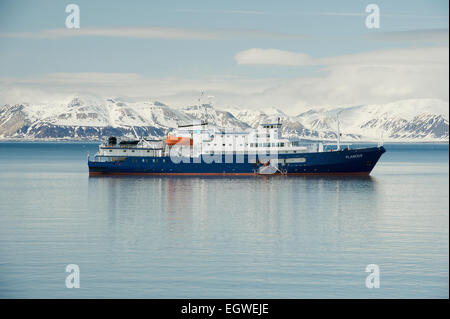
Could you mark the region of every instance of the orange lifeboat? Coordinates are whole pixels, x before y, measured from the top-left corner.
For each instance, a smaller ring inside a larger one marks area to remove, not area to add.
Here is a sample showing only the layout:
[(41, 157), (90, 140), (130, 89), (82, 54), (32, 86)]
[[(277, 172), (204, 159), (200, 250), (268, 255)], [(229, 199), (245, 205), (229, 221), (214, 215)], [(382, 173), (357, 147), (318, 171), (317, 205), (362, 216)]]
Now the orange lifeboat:
[(191, 138), (187, 137), (178, 137), (170, 135), (169, 135), (166, 140), (166, 144), (171, 146), (174, 145), (188, 145), (192, 146), (193, 145), (193, 141)]

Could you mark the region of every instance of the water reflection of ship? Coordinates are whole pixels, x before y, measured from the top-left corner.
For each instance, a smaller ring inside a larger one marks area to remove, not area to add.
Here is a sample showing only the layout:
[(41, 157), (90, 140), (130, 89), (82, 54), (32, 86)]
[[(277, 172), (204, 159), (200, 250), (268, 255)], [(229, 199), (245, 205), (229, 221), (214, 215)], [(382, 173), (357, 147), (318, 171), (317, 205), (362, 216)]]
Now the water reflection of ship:
[[(170, 237), (201, 237), (200, 232), (205, 232), (206, 237), (210, 227), (225, 232), (253, 232), (273, 234), (283, 229), (292, 228), (292, 232), (307, 232), (311, 230), (303, 228), (305, 218), (311, 220), (316, 230), (343, 232), (357, 226), (362, 232), (377, 225), (376, 206), (380, 204), (376, 178), (368, 176), (362, 177), (306, 176), (290, 180), (280, 176), (269, 178), (245, 177), (224, 179), (223, 177), (163, 177), (93, 178), (89, 179), (90, 206), (106, 207), (108, 214), (108, 222), (115, 232), (119, 231), (116, 226), (139, 227), (146, 219), (156, 220), (167, 230), (166, 234)], [(235, 229), (226, 229), (232, 221)], [(145, 233), (145, 229), (140, 230)]]
[(197, 189), (192, 186), (192, 183), (198, 180), (194, 179), (191, 180), (183, 178), (165, 178), (160, 178), (162, 186), (164, 190), (165, 204), (165, 214), (168, 222), (172, 225), (180, 223), (192, 223), (193, 217), (193, 189)]

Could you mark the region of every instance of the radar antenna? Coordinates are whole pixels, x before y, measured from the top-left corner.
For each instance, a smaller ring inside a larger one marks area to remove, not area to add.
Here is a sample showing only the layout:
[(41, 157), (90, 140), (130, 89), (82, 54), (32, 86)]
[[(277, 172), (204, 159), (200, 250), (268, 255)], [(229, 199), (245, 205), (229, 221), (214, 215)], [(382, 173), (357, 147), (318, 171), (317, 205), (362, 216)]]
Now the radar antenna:
[[(201, 91), (201, 93), (198, 99), (199, 107), (199, 111), (201, 111), (202, 106), (203, 106), (201, 102), (201, 100), (204, 94), (204, 91)], [(205, 112), (202, 114), (201, 124), (203, 121), (204, 123), (207, 116), (207, 111), (205, 106)], [(205, 113), (206, 111), (206, 115)]]

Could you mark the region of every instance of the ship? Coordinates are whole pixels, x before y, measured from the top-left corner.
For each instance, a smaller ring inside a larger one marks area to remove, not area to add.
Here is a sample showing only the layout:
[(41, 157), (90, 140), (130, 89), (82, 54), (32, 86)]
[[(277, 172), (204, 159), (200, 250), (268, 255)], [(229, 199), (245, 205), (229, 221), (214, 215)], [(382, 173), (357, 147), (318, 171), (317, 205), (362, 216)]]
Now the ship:
[(297, 138), (286, 138), (282, 136), (282, 124), (279, 119), (273, 123), (262, 123), (255, 129), (242, 130), (222, 128), (200, 121), (179, 126), (162, 139), (152, 139), (136, 136), (134, 140), (119, 140), (115, 137), (109, 137), (107, 141), (99, 146), (99, 150), (92, 159), (88, 156), (89, 176), (119, 175), (256, 175), (369, 175), (386, 149), (381, 143), (374, 147), (354, 148), (350, 145), (341, 145), (339, 128), (336, 143), (307, 142)]

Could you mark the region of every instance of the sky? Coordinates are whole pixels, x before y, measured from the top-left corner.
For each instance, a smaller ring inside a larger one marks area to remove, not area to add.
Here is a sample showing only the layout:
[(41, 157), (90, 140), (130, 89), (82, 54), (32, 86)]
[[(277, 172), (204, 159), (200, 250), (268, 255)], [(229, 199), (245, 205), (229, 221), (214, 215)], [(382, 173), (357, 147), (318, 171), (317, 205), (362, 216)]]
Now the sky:
[[(390, 102), (407, 99), (438, 98), (448, 102), (449, 69), (448, 20), (448, 0), (414, 1), (212, 1), (49, 1), (0, 0), (0, 104), (7, 104), (70, 100), (72, 96), (92, 95), (101, 98), (121, 98), (125, 100), (158, 100), (173, 106), (195, 105), (202, 91), (218, 107), (277, 108), (294, 115), (309, 108), (328, 106), (344, 106)], [(66, 5), (73, 3), (80, 8), (80, 28), (67, 29), (66, 24)], [(379, 28), (368, 28), (366, 6), (375, 3), (379, 9)]]

